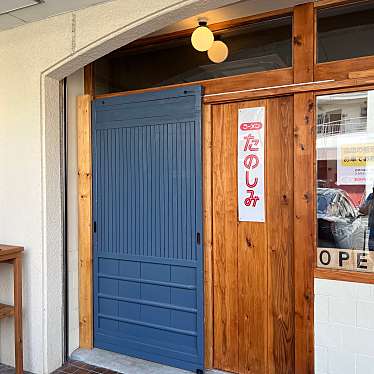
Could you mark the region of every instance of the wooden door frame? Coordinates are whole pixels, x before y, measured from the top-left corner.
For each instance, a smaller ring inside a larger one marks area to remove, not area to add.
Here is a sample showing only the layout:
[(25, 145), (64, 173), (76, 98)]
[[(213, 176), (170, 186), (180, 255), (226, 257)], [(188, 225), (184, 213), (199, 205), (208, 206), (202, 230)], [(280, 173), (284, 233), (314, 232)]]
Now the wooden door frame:
[[(205, 255), (204, 259), (205, 297), (205, 362), (207, 369), (213, 366), (213, 288), (212, 255), (213, 250), (212, 183), (212, 134), (211, 113), (212, 105), (225, 102), (263, 99), (286, 95), (294, 95), (294, 156), (295, 170), (300, 170), (300, 164), (304, 164), (303, 173), (294, 175), (294, 215), (295, 223), (294, 240), (298, 245), (298, 251), (295, 251), (295, 351), (296, 372), (313, 374), (314, 370), (314, 320), (313, 316), (314, 300), (315, 230), (314, 220), (315, 206), (315, 93), (326, 93), (338, 90), (354, 90), (374, 86), (374, 73), (370, 68), (374, 62), (374, 57), (370, 57), (324, 64), (315, 64), (315, 39), (316, 23), (315, 10), (320, 6), (334, 5), (348, 2), (339, 0), (322, 0), (317, 3), (309, 3), (297, 6), (293, 10), (294, 19), (293, 38), (293, 68), (199, 82), (194, 82), (190, 84), (202, 84), (206, 89), (203, 110), (203, 205)], [(94, 88), (93, 65), (85, 67), (85, 95), (78, 97), (77, 121), (78, 137), (79, 263), (79, 295), (80, 347), (89, 349), (93, 348), (93, 313), (92, 238), (92, 155), (91, 132), (91, 104), (95, 96)], [(129, 92), (97, 96), (95, 98), (126, 95), (136, 92)], [(170, 89), (168, 86), (144, 91)]]
[(79, 343), (81, 348), (93, 349), (93, 261), (92, 210), (93, 203), (92, 182), (92, 144), (91, 111), (92, 97), (89, 95), (77, 96), (77, 144), (78, 190), (78, 234), (79, 264), (78, 268), (79, 274)]

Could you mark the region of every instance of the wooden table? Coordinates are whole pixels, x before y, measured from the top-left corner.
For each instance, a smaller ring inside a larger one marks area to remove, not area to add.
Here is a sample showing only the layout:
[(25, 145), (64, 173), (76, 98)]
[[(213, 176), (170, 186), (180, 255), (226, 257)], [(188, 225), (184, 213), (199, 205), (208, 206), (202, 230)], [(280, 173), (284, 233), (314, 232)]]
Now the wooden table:
[(15, 336), (15, 360), (16, 374), (20, 374), (23, 373), (23, 349), (22, 326), (22, 255), (24, 247), (4, 245), (0, 244), (0, 263), (9, 263), (13, 264), (14, 278), (14, 305), (10, 305), (0, 304), (0, 319), (14, 316)]

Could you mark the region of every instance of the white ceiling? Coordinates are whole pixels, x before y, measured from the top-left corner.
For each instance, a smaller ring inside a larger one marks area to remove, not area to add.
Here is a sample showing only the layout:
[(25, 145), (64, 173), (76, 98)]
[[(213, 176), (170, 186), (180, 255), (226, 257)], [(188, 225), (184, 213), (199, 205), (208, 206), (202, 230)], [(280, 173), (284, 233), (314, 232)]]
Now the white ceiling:
[(35, 0), (2, 0), (0, 3), (0, 14), (9, 12), (16, 9), (23, 8), (34, 5), (41, 1)]
[(35, 21), (70, 11), (85, 8), (100, 3), (106, 2), (111, 0), (0, 0), (0, 31), (3, 30), (15, 27), (20, 26), (26, 23)]

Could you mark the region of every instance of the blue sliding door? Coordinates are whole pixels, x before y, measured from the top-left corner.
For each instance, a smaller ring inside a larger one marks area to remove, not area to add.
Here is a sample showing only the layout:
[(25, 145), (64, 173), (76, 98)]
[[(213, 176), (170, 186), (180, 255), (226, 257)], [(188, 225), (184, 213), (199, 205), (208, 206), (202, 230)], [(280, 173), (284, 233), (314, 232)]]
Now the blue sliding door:
[(203, 369), (203, 263), (202, 230), (201, 100), (201, 88), (193, 86), (179, 89), (96, 100), (93, 105), (93, 170), (94, 204), (94, 343), (96, 347), (191, 370)]

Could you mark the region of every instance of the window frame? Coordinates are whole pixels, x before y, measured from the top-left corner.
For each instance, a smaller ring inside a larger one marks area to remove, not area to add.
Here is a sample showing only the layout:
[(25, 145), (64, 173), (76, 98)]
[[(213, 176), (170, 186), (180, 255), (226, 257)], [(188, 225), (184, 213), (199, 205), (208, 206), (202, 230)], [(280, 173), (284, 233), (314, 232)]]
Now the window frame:
[(315, 2), (314, 6), (315, 10), (314, 20), (315, 24), (314, 53), (314, 77), (316, 81), (322, 81), (328, 79), (340, 80), (349, 79), (353, 79), (357, 77), (357, 74), (363, 77), (374, 77), (374, 72), (373, 68), (374, 64), (374, 54), (372, 55), (348, 59), (338, 60), (326, 62), (318, 63), (318, 35), (317, 30), (318, 14), (318, 10), (331, 8), (335, 8), (347, 6), (357, 3), (373, 3), (373, 0), (320, 0)]
[[(314, 278), (359, 283), (374, 284), (374, 273), (332, 269), (317, 267), (317, 250), (318, 246), (317, 239), (317, 234), (314, 239)], [(341, 94), (353, 92), (362, 92), (374, 90), (374, 82), (369, 84), (349, 87), (345, 88), (336, 88), (324, 90), (314, 90), (315, 115), (317, 119), (317, 98), (320, 96), (326, 96), (336, 94)], [(315, 168), (314, 189), (317, 190), (317, 169), (316, 146), (316, 142), (314, 145), (315, 150), (315, 154), (314, 158)], [(317, 213), (316, 209), (317, 205), (315, 201), (314, 216), (314, 223), (317, 227)], [(315, 143), (318, 136), (315, 136)], [(317, 121), (315, 121), (315, 126), (317, 126)]]

